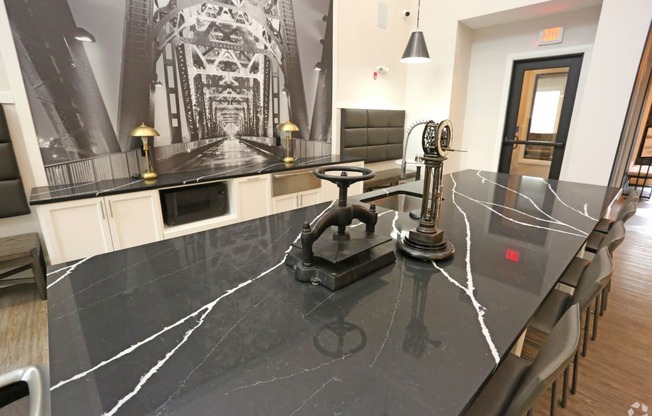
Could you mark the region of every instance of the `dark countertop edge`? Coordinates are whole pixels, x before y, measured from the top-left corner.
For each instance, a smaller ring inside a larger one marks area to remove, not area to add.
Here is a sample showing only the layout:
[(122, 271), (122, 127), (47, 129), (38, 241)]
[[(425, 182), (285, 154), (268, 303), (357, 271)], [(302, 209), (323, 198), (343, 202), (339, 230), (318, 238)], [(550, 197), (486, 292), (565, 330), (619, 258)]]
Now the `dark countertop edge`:
[[(200, 176), (196, 179), (179, 179), (166, 181), (165, 178), (174, 175), (187, 175), (192, 173), (193, 171), (160, 174), (152, 183), (146, 183), (141, 179), (122, 178), (115, 181), (126, 181), (113, 189), (103, 190), (95, 190), (68, 195), (57, 196), (34, 200), (30, 195), (29, 206), (45, 205), (52, 203), (86, 199), (111, 195), (121, 194), (184, 186), (192, 186), (198, 184), (216, 182), (243, 177), (314, 168), (316, 167), (363, 161), (364, 163), (364, 158), (347, 156), (331, 155), (340, 158), (336, 161), (323, 161), (327, 157), (315, 157), (314, 162), (297, 160), (300, 163), (295, 163), (290, 166), (284, 165), (280, 162), (271, 163), (269, 169), (265, 168), (254, 170), (256, 171), (210, 176), (210, 173), (204, 177)], [(49, 192), (48, 186), (32, 188), (32, 193), (37, 190), (41, 193)], [(81, 187), (92, 183), (74, 185)], [(50, 192), (57, 192), (56, 188)], [(137, 187), (130, 187), (137, 184)]]

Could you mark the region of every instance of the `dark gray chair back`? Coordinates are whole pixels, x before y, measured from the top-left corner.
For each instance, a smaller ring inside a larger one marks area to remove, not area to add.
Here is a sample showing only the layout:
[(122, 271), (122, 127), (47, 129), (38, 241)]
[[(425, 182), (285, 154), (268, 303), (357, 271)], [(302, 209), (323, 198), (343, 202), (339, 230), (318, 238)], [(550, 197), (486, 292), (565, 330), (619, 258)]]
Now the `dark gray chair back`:
[(616, 221), (620, 221), (621, 219), (624, 223), (625, 222), (633, 216), (636, 212), (637, 207), (636, 205), (636, 201), (630, 201), (623, 205), (622, 207), (619, 211), (615, 220)]
[(340, 147), (340, 154), (344, 156), (364, 157), (366, 163), (400, 159), (403, 157), (403, 146), (405, 111), (399, 110), (345, 109), (341, 110)]
[(0, 218), (10, 217), (29, 214), (30, 210), (27, 202), (16, 160), (3, 108), (0, 105)]
[(636, 203), (638, 202), (640, 198), (640, 194), (635, 190), (631, 190), (628, 196), (625, 201), (625, 204), (631, 201), (635, 202)]
[(543, 392), (554, 382), (570, 363), (579, 345), (580, 337), (580, 310), (578, 305), (574, 303), (565, 313), (555, 326), (525, 375), (505, 414), (509, 416), (522, 416), (532, 407)]
[(596, 254), (584, 271), (576, 288), (572, 296), (571, 304), (579, 304), (581, 310), (587, 308), (592, 301), (611, 278), (613, 270), (613, 265), (610, 253), (607, 246), (603, 246)]
[(624, 225), (624, 221), (620, 220), (615, 222), (612, 226), (609, 231), (600, 244), (600, 247), (607, 247), (610, 254), (614, 252), (624, 240), (626, 234), (626, 230)]

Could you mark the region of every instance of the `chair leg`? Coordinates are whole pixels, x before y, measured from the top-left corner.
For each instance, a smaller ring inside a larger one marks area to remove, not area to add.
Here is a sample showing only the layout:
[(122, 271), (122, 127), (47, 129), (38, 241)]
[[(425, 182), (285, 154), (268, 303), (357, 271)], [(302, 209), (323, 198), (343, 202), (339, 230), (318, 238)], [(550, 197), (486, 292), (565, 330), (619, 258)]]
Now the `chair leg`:
[(585, 323), (583, 339), (582, 356), (586, 357), (587, 353), (588, 343), (589, 332), (591, 309), (590, 305), (586, 308), (585, 315)]
[(592, 340), (596, 340), (597, 338), (598, 324), (598, 320), (600, 313), (601, 294), (600, 293), (595, 297), (594, 313), (593, 328), (593, 332), (591, 338)]
[(579, 354), (579, 348), (578, 348), (575, 353), (573, 368), (573, 374), (571, 386), (571, 394), (576, 394), (577, 389), (578, 375), (579, 361), (580, 357)]
[(556, 395), (557, 397), (556, 390), (556, 385), (557, 381), (556, 380), (552, 383), (551, 392), (550, 415), (550, 416), (554, 416), (555, 415), (556, 405)]
[(610, 290), (610, 283), (611, 285), (610, 281), (607, 286), (603, 289), (602, 294), (602, 299), (601, 310), (600, 315), (603, 316), (607, 308), (608, 294)]
[(560, 404), (562, 408), (566, 408), (567, 404), (567, 400), (568, 380), (568, 375), (570, 366), (569, 364), (564, 371), (563, 378), (562, 395), (562, 399), (560, 403)]

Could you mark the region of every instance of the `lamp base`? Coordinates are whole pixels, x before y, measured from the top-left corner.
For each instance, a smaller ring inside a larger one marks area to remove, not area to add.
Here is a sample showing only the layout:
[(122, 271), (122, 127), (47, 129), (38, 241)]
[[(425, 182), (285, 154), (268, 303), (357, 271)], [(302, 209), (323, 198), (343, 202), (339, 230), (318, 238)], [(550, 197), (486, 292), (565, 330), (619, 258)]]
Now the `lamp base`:
[(143, 179), (148, 180), (157, 178), (157, 174), (154, 172), (152, 171), (142, 172), (141, 177)]
[(282, 159), (282, 160), (284, 163), (289, 164), (293, 163), (295, 160), (294, 158), (290, 156), (287, 156)]

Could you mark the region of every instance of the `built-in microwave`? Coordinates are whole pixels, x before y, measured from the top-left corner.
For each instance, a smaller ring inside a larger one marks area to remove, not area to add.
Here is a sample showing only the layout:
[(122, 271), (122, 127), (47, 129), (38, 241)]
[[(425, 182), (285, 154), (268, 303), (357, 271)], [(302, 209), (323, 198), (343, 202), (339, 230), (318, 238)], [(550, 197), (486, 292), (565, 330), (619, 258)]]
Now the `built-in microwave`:
[(229, 196), (227, 183), (221, 182), (213, 183), (161, 190), (160, 193), (164, 223), (169, 226), (174, 226), (229, 214)]

